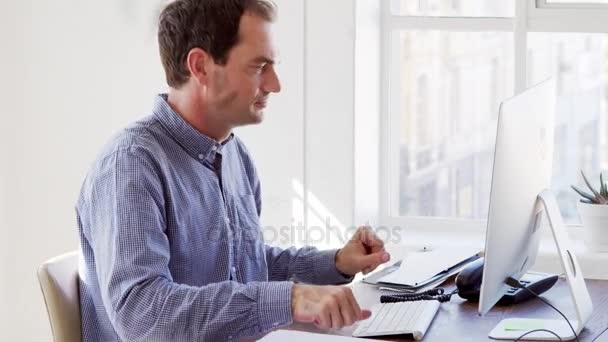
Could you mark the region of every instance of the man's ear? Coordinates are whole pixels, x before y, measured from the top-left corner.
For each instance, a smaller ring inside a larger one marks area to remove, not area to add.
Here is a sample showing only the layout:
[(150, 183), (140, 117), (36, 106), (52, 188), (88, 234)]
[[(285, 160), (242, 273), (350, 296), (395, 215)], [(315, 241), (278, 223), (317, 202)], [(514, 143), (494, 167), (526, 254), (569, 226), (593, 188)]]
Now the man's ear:
[(213, 60), (209, 54), (202, 49), (198, 48), (194, 48), (189, 51), (187, 56), (186, 63), (188, 69), (191, 77), (198, 83), (202, 85), (207, 85), (208, 76), (210, 71), (210, 64), (213, 63)]

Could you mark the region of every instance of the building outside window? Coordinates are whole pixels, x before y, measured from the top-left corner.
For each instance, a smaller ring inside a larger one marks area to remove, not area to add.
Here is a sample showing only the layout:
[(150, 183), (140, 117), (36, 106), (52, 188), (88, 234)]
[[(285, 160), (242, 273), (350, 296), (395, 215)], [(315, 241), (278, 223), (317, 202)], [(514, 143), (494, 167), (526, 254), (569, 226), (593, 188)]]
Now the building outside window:
[(568, 186), (581, 182), (580, 169), (595, 180), (602, 170), (608, 170), (608, 151), (606, 147), (608, 108), (608, 24), (608, 1), (595, 1), (525, 0), (506, 1), (500, 0), (466, 1), (444, 0), (385, 0), (384, 59), (388, 64), (383, 79), (388, 112), (382, 117), (392, 123), (384, 134), (388, 138), (386, 158), (382, 161), (390, 176), (389, 189), (384, 189), (383, 195), (388, 197), (386, 212), (390, 218), (406, 222), (410, 218), (417, 218), (421, 227), (427, 218), (430, 225), (439, 225), (442, 221), (451, 219), (481, 221), (487, 219), (498, 110), (501, 101), (549, 77), (557, 80), (557, 102), (554, 164), (552, 186), (566, 223), (578, 224), (576, 205), (578, 197)]

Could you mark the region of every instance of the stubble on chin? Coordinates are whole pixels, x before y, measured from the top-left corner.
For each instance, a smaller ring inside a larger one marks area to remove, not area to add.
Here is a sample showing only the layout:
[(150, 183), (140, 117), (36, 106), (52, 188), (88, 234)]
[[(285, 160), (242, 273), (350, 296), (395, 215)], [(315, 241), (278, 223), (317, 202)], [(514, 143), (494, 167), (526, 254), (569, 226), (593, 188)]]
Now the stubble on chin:
[(251, 116), (252, 116), (252, 124), (259, 124), (263, 122), (264, 118), (264, 113), (263, 111), (259, 111), (257, 112), (253, 112)]

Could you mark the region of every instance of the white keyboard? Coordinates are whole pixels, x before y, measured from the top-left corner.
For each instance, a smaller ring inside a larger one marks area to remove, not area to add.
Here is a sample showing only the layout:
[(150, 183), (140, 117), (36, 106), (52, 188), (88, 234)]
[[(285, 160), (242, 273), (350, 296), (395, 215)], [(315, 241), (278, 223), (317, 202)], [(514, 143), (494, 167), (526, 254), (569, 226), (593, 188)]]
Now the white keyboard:
[(377, 304), (372, 307), (372, 316), (366, 320), (360, 321), (353, 335), (357, 337), (390, 335), (403, 334), (412, 334), (417, 341), (422, 339), (438, 310), (440, 305), (439, 301), (416, 301), (414, 302), (404, 302)]

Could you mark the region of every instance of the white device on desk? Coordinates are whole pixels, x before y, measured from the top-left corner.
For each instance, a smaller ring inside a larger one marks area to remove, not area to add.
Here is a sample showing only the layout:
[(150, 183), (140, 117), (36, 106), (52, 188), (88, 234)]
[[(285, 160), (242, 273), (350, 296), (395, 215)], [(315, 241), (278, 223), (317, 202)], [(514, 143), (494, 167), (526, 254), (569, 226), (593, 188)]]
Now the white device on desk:
[(448, 246), (424, 252), (420, 251), (407, 253), (404, 259), (397, 262), (391, 266), (385, 268), (366, 277), (361, 280), (365, 283), (378, 286), (396, 291), (407, 293), (417, 293), (437, 286), (456, 274), (473, 261), (478, 259), (481, 254), (481, 248), (463, 247), (452, 248)]
[[(534, 263), (538, 252), (543, 218), (548, 219), (566, 276), (576, 311), (576, 319), (573, 323), (573, 328), (578, 335), (592, 314), (593, 308), (578, 262), (570, 246), (556, 201), (549, 190), (552, 172), (553, 139), (555, 103), (555, 84), (552, 79), (537, 85), (518, 95), (503, 102), (500, 108), (497, 133), (486, 238), (485, 261), (480, 294), (479, 313), (485, 315), (511, 287), (504, 282), (509, 278), (520, 279)], [(575, 335), (566, 321), (562, 319), (557, 320), (521, 319), (516, 318), (502, 320), (489, 334), (490, 338), (515, 340), (528, 330), (543, 329), (552, 331), (565, 340), (575, 339)], [(538, 331), (525, 336), (524, 340), (558, 340), (557, 336), (545, 331)], [(536, 327), (523, 330), (511, 328), (516, 326)]]
[(428, 329), (439, 308), (440, 303), (436, 301), (411, 301), (409, 302), (402, 302), (378, 304), (371, 308), (372, 316), (364, 321), (359, 323), (353, 335), (358, 337), (373, 336), (395, 335), (400, 334), (412, 334), (416, 340), (421, 340)]

